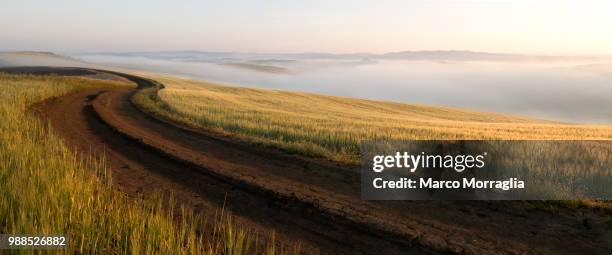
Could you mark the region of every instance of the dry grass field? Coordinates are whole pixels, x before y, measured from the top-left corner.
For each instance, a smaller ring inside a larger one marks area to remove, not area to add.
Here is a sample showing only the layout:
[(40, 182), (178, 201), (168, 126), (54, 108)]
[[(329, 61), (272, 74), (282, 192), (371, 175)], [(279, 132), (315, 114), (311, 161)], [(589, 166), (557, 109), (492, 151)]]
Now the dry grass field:
[[(254, 253), (275, 254), (274, 243), (267, 247), (255, 245), (257, 237), (251, 232), (235, 227), (231, 222), (231, 217), (220, 215), (218, 219), (207, 219), (196, 216), (184, 209), (177, 209), (182, 213), (179, 221), (174, 214), (175, 210), (167, 210), (163, 197), (135, 201), (116, 191), (111, 186), (109, 171), (100, 161), (83, 159), (67, 148), (59, 137), (55, 135), (48, 125), (28, 111), (29, 107), (36, 102), (79, 90), (103, 87), (128, 86), (123, 82), (49, 76), (8, 75), (0, 73), (0, 184), (0, 233), (7, 234), (27, 233), (34, 234), (69, 234), (69, 246), (63, 252), (67, 254), (248, 254)], [(15, 250), (14, 253), (37, 254), (47, 253), (40, 250)]]
[(612, 126), (596, 125), (579, 125), (565, 124), (508, 115), (413, 104), (407, 104), (271, 90), (235, 87), (189, 80), (155, 76), (167, 87), (157, 93), (155, 89), (143, 90), (132, 99), (145, 110), (171, 120), (177, 121), (189, 126), (206, 128), (236, 136), (246, 141), (261, 145), (278, 147), (301, 155), (326, 158), (341, 162), (358, 163), (360, 141), (369, 139), (394, 140), (465, 139), (552, 140), (607, 140), (612, 138)]

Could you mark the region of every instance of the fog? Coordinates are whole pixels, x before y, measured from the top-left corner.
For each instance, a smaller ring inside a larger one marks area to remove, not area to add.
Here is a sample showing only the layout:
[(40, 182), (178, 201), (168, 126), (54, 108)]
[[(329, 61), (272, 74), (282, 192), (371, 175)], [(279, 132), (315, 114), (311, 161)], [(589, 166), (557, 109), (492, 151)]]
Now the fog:
[(411, 103), (464, 108), (483, 111), (507, 113), (563, 122), (606, 124), (612, 123), (612, 65), (601, 63), (576, 63), (564, 61), (457, 61), (342, 59), (300, 59), (296, 60), (276, 59), (257, 60), (233, 58), (223, 63), (242, 61), (249, 65), (229, 65), (214, 61), (201, 61), (167, 58), (154, 58), (141, 56), (93, 55), (77, 56), (88, 62), (163, 73), (236, 85), (306, 92)]

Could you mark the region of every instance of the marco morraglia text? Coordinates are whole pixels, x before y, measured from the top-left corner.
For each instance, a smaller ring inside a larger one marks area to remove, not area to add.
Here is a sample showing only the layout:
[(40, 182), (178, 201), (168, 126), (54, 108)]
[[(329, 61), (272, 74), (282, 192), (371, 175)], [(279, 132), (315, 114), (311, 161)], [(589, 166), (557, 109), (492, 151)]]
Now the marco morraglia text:
[[(375, 155), (372, 159), (372, 170), (377, 173), (381, 173), (386, 169), (390, 169), (399, 170), (404, 169), (412, 173), (419, 171), (430, 171), (449, 170), (460, 173), (470, 169), (482, 169), (486, 164), (487, 151), (480, 154), (460, 155), (442, 155), (428, 154), (424, 152), (417, 154), (410, 154), (406, 152), (396, 152), (395, 154), (389, 155)], [(525, 182), (516, 178), (509, 178), (501, 180), (480, 180), (466, 177), (453, 180), (439, 180), (434, 178), (421, 176), (417, 178), (398, 177), (390, 179), (386, 179), (378, 177), (372, 180), (372, 184), (375, 189), (497, 189), (506, 191), (512, 189), (525, 189)]]

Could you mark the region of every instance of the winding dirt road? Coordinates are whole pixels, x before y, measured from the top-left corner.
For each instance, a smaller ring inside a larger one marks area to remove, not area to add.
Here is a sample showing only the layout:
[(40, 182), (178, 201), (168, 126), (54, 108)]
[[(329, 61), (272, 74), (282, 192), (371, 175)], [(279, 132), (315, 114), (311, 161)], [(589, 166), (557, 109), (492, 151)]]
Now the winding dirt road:
[[(315, 247), (325, 254), (375, 254), (446, 253), (481, 254), (606, 254), (612, 250), (609, 215), (602, 215), (588, 209), (562, 209), (554, 214), (536, 210), (528, 210), (522, 202), (446, 201), (362, 201), (360, 197), (358, 169), (289, 155), (277, 150), (250, 146), (234, 139), (206, 131), (184, 128), (148, 115), (132, 104), (130, 98), (138, 89), (98, 89), (75, 93), (44, 102), (36, 107), (71, 148), (87, 154), (102, 155), (112, 170), (114, 182), (118, 188), (129, 195), (149, 194), (156, 191), (173, 193), (176, 200), (201, 213), (211, 213), (224, 206), (234, 214), (238, 223), (260, 230), (274, 230), (283, 239), (300, 241), (307, 247)], [(148, 79), (112, 72), (138, 84), (139, 88), (162, 85)]]

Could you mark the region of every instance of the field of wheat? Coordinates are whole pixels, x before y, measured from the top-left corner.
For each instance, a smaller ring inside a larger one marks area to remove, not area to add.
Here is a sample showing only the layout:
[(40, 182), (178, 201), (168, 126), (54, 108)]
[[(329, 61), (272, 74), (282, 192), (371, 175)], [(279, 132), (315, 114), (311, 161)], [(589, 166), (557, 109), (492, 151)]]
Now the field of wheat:
[(605, 140), (612, 139), (612, 126), (598, 125), (572, 125), (501, 114), (413, 104), (407, 104), (271, 90), (235, 87), (176, 78), (156, 76), (155, 78), (165, 84), (166, 88), (159, 91), (152, 89), (142, 91), (134, 97), (133, 101), (146, 111), (189, 126), (207, 128), (233, 135), (252, 143), (267, 146), (273, 146), (305, 156), (326, 158), (342, 162), (357, 163), (359, 159), (360, 141), (365, 140), (416, 140), (449, 139), (566, 140)]
[[(60, 252), (68, 254), (249, 254), (256, 253), (275, 254), (274, 241), (268, 246), (255, 245), (257, 238), (254, 233), (235, 227), (228, 215), (219, 214), (219, 218), (205, 219), (182, 209), (180, 219), (174, 216), (174, 211), (167, 208), (166, 198), (161, 197), (135, 201), (116, 191), (110, 185), (110, 172), (101, 162), (81, 157), (70, 151), (45, 123), (28, 111), (29, 105), (45, 99), (88, 88), (116, 86), (127, 86), (123, 83), (77, 78), (65, 78), (53, 76), (29, 76), (0, 74), (0, 184), (0, 234), (67, 234), (69, 238), (68, 248)], [(12, 250), (19, 254), (43, 254), (42, 250)]]

